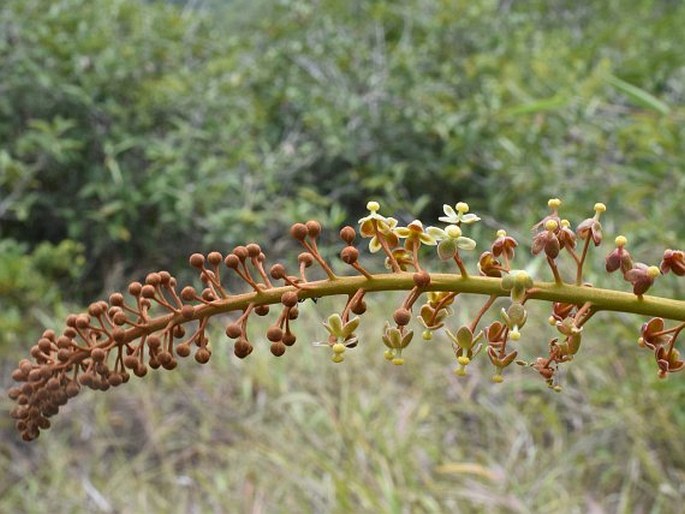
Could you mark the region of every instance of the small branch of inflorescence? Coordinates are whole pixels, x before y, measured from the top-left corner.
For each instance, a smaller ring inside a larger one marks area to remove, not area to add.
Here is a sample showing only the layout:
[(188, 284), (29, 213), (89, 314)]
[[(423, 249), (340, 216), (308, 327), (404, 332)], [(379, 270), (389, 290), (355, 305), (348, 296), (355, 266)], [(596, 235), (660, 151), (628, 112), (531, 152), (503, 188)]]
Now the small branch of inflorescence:
[[(291, 235), (303, 247), (291, 274), (281, 262), (266, 267), (266, 255), (257, 243), (236, 247), (225, 255), (217, 251), (191, 254), (190, 265), (197, 270), (202, 287), (186, 286), (180, 289), (175, 278), (166, 270), (148, 274), (144, 281), (129, 284), (127, 296), (116, 292), (105, 301), (93, 302), (84, 313), (69, 315), (61, 334), (47, 329), (11, 375), (18, 384), (8, 392), (16, 404), (11, 413), (24, 440), (34, 440), (66, 402), (85, 387), (104, 391), (128, 382), (132, 374), (141, 378), (151, 369), (175, 369), (179, 360), (193, 355), (198, 364), (208, 363), (212, 354), (207, 332), (210, 318), (220, 313), (235, 312), (239, 315), (224, 328), (227, 337), (234, 340), (233, 352), (238, 358), (246, 358), (254, 348), (248, 329), (250, 319), (276, 311), (265, 334), (272, 354), (279, 358), (298, 340), (293, 330), (302, 300), (335, 295), (347, 297), (342, 309), (329, 315), (323, 324), (327, 337), (314, 345), (329, 348), (331, 361), (342, 363), (348, 351), (360, 344), (356, 332), (372, 295), (390, 290), (407, 292), (378, 338), (385, 346), (384, 357), (393, 364), (402, 365), (414, 335), (412, 324), (419, 324), (423, 341), (431, 341), (437, 332), (444, 332), (455, 353), (457, 375), (464, 376), (476, 356), (484, 352), (494, 368), (493, 382), (503, 382), (505, 369), (513, 363), (535, 370), (554, 391), (561, 389), (556, 377), (561, 366), (571, 362), (580, 349), (585, 327), (597, 312), (608, 310), (652, 316), (641, 328), (638, 344), (653, 353), (660, 378), (685, 367), (675, 344), (685, 325), (685, 301), (644, 295), (661, 274), (685, 275), (685, 252), (666, 249), (659, 267), (632, 261), (625, 236), (615, 237), (615, 248), (604, 258), (607, 273), (619, 272), (632, 288), (632, 293), (594, 287), (583, 279), (590, 248), (599, 246), (603, 239), (600, 218), (607, 208), (601, 203), (594, 205), (594, 215), (580, 222), (575, 229), (559, 215), (560, 199), (549, 200), (550, 212), (533, 227), (532, 255), (544, 255), (552, 282), (535, 280), (525, 271), (512, 267), (519, 243), (502, 229), (477, 260), (476, 272), (468, 272), (466, 256), (477, 247), (476, 241), (464, 235), (464, 230), (480, 220), (464, 202), (444, 206), (443, 226), (426, 226), (416, 219), (403, 228), (395, 218), (381, 215), (378, 202), (368, 202), (369, 215), (359, 220), (359, 234), (368, 240), (370, 254), (383, 253), (385, 269), (382, 273), (370, 271), (359, 263), (360, 251), (356, 245), (357, 231), (348, 225), (339, 232), (344, 245), (339, 258), (354, 274), (338, 276), (319, 250), (318, 240), (323, 228), (316, 220), (291, 226)], [(551, 302), (549, 322), (554, 332), (541, 355), (529, 362), (518, 358), (531, 301)], [(456, 325), (451, 322), (455, 303), (463, 294), (485, 295), (485, 301), (469, 322)], [(438, 259), (453, 265), (453, 273), (431, 273), (421, 247), (435, 247)], [(499, 297), (508, 297), (509, 303), (487, 325), (482, 322)], [(248, 291), (232, 292), (225, 285), (227, 275), (234, 275)], [(325, 279), (312, 277), (312, 267), (318, 267)], [(679, 322), (668, 328), (664, 318)]]

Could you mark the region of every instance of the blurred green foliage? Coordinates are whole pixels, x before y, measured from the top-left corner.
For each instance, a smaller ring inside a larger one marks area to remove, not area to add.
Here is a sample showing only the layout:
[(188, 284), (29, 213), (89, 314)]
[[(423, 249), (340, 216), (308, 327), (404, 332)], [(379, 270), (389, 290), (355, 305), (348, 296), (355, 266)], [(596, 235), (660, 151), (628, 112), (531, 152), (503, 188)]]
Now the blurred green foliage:
[(551, 195), (563, 197), (580, 212), (599, 198), (640, 233), (640, 213), (656, 195), (664, 218), (681, 204), (670, 192), (683, 190), (685, 41), (677, 35), (685, 20), (685, 6), (680, 2), (648, 0), (574, 3), (569, 1), (483, 2), (408, 0), (397, 2), (291, 0), (230, 3), (196, 9), (136, 0), (7, 0), (0, 8), (0, 217), (3, 235), (34, 245), (43, 240), (74, 239), (84, 244), (90, 268), (82, 280), (86, 297), (99, 291), (105, 277), (116, 281), (152, 268), (178, 266), (192, 249), (220, 247), (253, 238), (266, 242), (280, 238), (289, 223), (312, 215), (333, 226), (356, 217), (368, 197), (377, 197), (404, 216), (435, 215), (443, 203), (463, 199), (504, 223), (529, 224), (537, 205)]
[(9, 347), (15, 352), (30, 346), (31, 340), (26, 338), (35, 338), (35, 326), (47, 326), (53, 323), (54, 314), (64, 312), (63, 302), (69, 299), (69, 293), (73, 291), (70, 283), (82, 273), (85, 262), (82, 245), (71, 240), (64, 240), (56, 245), (46, 242), (42, 242), (29, 252), (25, 244), (21, 244), (11, 239), (0, 240), (0, 355), (5, 355), (5, 349)]

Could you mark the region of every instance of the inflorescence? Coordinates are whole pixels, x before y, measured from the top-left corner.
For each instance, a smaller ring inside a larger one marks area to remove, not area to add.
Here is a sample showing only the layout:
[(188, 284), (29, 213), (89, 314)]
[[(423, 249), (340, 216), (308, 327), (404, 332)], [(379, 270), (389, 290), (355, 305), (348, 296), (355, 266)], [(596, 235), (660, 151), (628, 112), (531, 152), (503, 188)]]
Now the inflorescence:
[[(369, 214), (358, 221), (360, 235), (368, 240), (369, 252), (384, 254), (386, 272), (373, 274), (359, 263), (360, 250), (354, 245), (358, 231), (348, 225), (339, 232), (344, 245), (339, 258), (357, 273), (349, 276), (338, 276), (316, 246), (323, 227), (316, 221), (294, 224), (289, 232), (302, 247), (296, 272), (290, 274), (282, 263), (273, 264), (267, 271), (265, 254), (257, 243), (236, 247), (226, 255), (216, 251), (191, 254), (189, 261), (203, 283), (201, 291), (189, 285), (179, 289), (176, 279), (166, 270), (148, 274), (144, 281), (128, 284), (128, 295), (113, 293), (107, 301), (92, 302), (85, 313), (68, 315), (65, 329), (59, 334), (47, 329), (11, 375), (19, 384), (8, 391), (17, 405), (10, 411), (24, 440), (32, 440), (51, 425), (49, 418), (85, 387), (102, 391), (127, 383), (132, 374), (142, 378), (151, 369), (175, 369), (179, 359), (192, 355), (200, 365), (209, 362), (212, 353), (207, 334), (209, 318), (220, 313), (239, 312), (239, 316), (225, 327), (227, 337), (236, 341), (232, 350), (237, 357), (246, 358), (254, 349), (247, 330), (250, 315), (266, 316), (272, 308), (279, 311), (266, 333), (272, 355), (281, 357), (297, 340), (292, 328), (303, 299), (337, 295), (348, 296), (342, 311), (331, 314), (323, 324), (328, 338), (315, 344), (329, 349), (332, 362), (344, 362), (347, 351), (360, 343), (356, 331), (367, 308), (367, 294), (382, 291), (406, 291), (406, 295), (378, 339), (385, 345), (384, 357), (395, 366), (404, 364), (404, 352), (415, 337), (411, 324), (420, 326), (422, 340), (432, 340), (437, 331), (444, 331), (455, 353), (457, 376), (465, 375), (472, 360), (483, 351), (494, 368), (493, 382), (502, 382), (504, 369), (515, 363), (535, 370), (553, 389), (560, 390), (556, 377), (560, 365), (571, 361), (580, 348), (584, 326), (599, 310), (612, 310), (655, 316), (641, 326), (639, 345), (653, 352), (660, 378), (685, 367), (675, 346), (678, 334), (685, 328), (685, 301), (643, 296), (661, 274), (685, 275), (685, 252), (666, 249), (659, 267), (632, 261), (625, 236), (615, 237), (615, 248), (605, 257), (606, 272), (619, 272), (632, 287), (632, 293), (595, 288), (582, 279), (589, 248), (603, 243), (600, 215), (607, 209), (601, 202), (594, 206), (594, 215), (572, 229), (569, 221), (559, 216), (560, 199), (548, 201), (550, 212), (533, 227), (532, 254), (544, 256), (554, 282), (535, 281), (525, 270), (511, 268), (519, 242), (499, 229), (489, 249), (479, 255), (476, 274), (470, 274), (462, 257), (478, 245), (462, 231), (481, 218), (470, 212), (468, 204), (444, 205), (443, 227), (427, 226), (417, 219), (403, 228), (395, 218), (381, 215), (378, 202), (367, 203)], [(517, 358), (529, 300), (544, 300), (552, 303), (550, 322), (556, 335), (548, 340), (544, 354), (529, 362)], [(488, 296), (469, 324), (448, 325), (457, 296), (466, 293)], [(429, 273), (421, 262), (420, 246), (434, 246), (440, 260), (454, 263), (455, 273)], [(483, 317), (499, 297), (510, 298), (495, 320), (481, 328)], [(224, 284), (228, 273), (249, 287), (247, 292), (230, 292)], [(560, 262), (564, 255), (574, 277), (566, 281)], [(312, 280), (312, 266), (320, 268), (326, 278)], [(679, 323), (667, 329), (664, 318), (675, 320)]]

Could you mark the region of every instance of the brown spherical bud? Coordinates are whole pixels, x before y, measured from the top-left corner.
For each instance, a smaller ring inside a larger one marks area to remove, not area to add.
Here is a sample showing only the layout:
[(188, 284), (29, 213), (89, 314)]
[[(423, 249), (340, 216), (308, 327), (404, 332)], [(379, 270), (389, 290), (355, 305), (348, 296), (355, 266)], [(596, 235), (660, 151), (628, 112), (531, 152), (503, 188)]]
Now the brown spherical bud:
[(311, 254), (307, 252), (303, 252), (298, 255), (298, 262), (305, 265), (305, 267), (309, 267), (313, 264), (314, 260)]
[(29, 359), (23, 359), (19, 362), (18, 367), (23, 373), (27, 375), (32, 371), (33, 367), (33, 365)]
[(189, 264), (193, 267), (200, 269), (202, 269), (204, 265), (205, 261), (205, 256), (199, 253), (194, 253), (190, 256), (189, 260)]
[(211, 352), (206, 348), (202, 348), (198, 349), (194, 357), (197, 362), (201, 364), (206, 364), (209, 360), (211, 356)]
[(197, 294), (193, 286), (187, 286), (182, 289), (182, 290), (180, 294), (181, 299), (185, 301), (192, 301), (196, 299)]
[(83, 329), (88, 328), (90, 324), (90, 317), (86, 314), (81, 314), (77, 316), (76, 321), (76, 328)]
[(173, 359), (173, 355), (169, 352), (165, 350), (166, 351), (161, 351), (157, 356), (157, 358), (161, 365), (166, 367), (166, 365), (170, 363)]
[(306, 222), (306, 226), (308, 233), (308, 235), (312, 238), (317, 238), (320, 234), (322, 229), (321, 225), (318, 221), (314, 220), (310, 220)]
[(175, 349), (176, 354), (180, 357), (184, 358), (189, 356), (191, 352), (190, 345), (186, 343), (182, 343), (178, 345), (177, 345)]
[(425, 287), (429, 285), (431, 281), (430, 276), (426, 271), (422, 271), (414, 274), (413, 277), (414, 284), (418, 287)]
[(118, 311), (112, 318), (113, 323), (119, 326), (120, 326), (124, 325), (127, 321), (127, 316), (125, 312), (121, 311)]
[(282, 356), (285, 352), (286, 350), (286, 346), (283, 342), (279, 341), (280, 342), (273, 342), (271, 345), (270, 350), (271, 352), (274, 356), (278, 357)]
[(296, 341), (296, 337), (293, 333), (289, 332), (287, 332), (283, 334), (282, 343), (287, 346), (292, 346)]
[(259, 245), (255, 243), (251, 243), (246, 246), (247, 251), (250, 258), (257, 258), (261, 252), (261, 249)]
[(147, 338), (147, 344), (150, 349), (154, 351), (160, 348), (162, 344), (161, 338), (157, 335), (152, 334), (154, 335), (149, 335)]
[(408, 309), (400, 308), (396, 310), (393, 315), (393, 318), (396, 324), (400, 326), (406, 326), (410, 322), (411, 318), (411, 313)]
[(236, 255), (241, 261), (243, 261), (248, 258), (249, 254), (247, 248), (241, 245), (234, 248), (232, 253)]
[[(147, 374), (148, 370), (147, 366), (139, 362), (137, 366), (133, 368), (133, 371), (136, 376), (140, 378), (144, 377)], [(158, 361), (156, 366), (156, 367), (160, 367)]]
[(236, 255), (232, 254), (228, 254), (224, 260), (225, 265), (230, 269), (237, 269), (239, 265), (240, 261), (240, 260)]
[(41, 352), (45, 354), (49, 354), (52, 349), (52, 345), (53, 343), (49, 340), (45, 338), (41, 338), (38, 342), (38, 346)]
[(22, 382), (27, 380), (27, 374), (26, 374), (20, 369), (16, 369), (12, 371), (11, 376), (12, 380), (16, 382)]
[(298, 302), (298, 296), (296, 292), (292, 291), (284, 292), (281, 298), (281, 303), (286, 307), (294, 307)]
[(304, 224), (300, 223), (296, 223), (291, 226), (290, 231), (291, 236), (295, 239), (299, 241), (303, 241), (309, 233), (308, 227)]
[(193, 306), (191, 305), (184, 305), (181, 309), (181, 315), (186, 319), (192, 319), (195, 310)]
[(72, 353), (69, 349), (63, 348), (57, 351), (57, 358), (60, 362), (64, 362), (68, 361)]
[(102, 315), (105, 311), (102, 306), (103, 305), (99, 302), (94, 302), (96, 303), (91, 303), (88, 307), (88, 314), (91, 316), (96, 317)]
[(203, 299), (210, 302), (216, 300), (216, 297), (214, 293), (211, 289), (207, 288), (206, 288), (202, 291), (202, 295), (201, 295)]
[(147, 284), (142, 287), (141, 292), (141, 297), (151, 299), (155, 297), (155, 287), (151, 285)]
[(272, 342), (274, 342), (281, 341), (283, 337), (283, 331), (280, 327), (276, 326), (271, 326), (267, 331), (266, 335), (268, 340)]
[(54, 341), (56, 337), (56, 334), (54, 330), (48, 329), (43, 332), (41, 337)]
[(351, 245), (354, 240), (356, 236), (356, 232), (354, 228), (350, 226), (346, 226), (341, 229), (339, 234), (341, 238), (347, 245)]
[(40, 367), (35, 369), (31, 370), (28, 375), (28, 380), (31, 382), (37, 382), (43, 379)]
[(57, 339), (57, 347), (60, 349), (65, 348), (69, 348), (71, 345), (72, 339), (66, 336), (62, 335)]
[(340, 255), (342, 260), (347, 264), (354, 264), (358, 259), (359, 255), (359, 251), (355, 247), (351, 246), (347, 246), (341, 251)]
[(80, 387), (76, 381), (72, 380), (70, 380), (65, 387), (65, 392), (67, 396), (67, 397), (72, 398), (78, 395), (79, 391), (80, 391)]
[(225, 331), (227, 336), (232, 339), (236, 339), (242, 335), (242, 330), (241, 326), (237, 323), (232, 323), (227, 326)]
[(90, 353), (90, 356), (93, 361), (97, 362), (101, 362), (105, 360), (106, 356), (106, 351), (101, 348), (93, 348)]
[(156, 286), (160, 284), (161, 282), (161, 276), (157, 273), (150, 273), (146, 276), (145, 283), (149, 285)]
[(123, 306), (124, 302), (124, 296), (120, 293), (116, 292), (118, 293), (114, 293), (109, 296), (109, 301), (110, 305), (119, 307)]
[(133, 355), (128, 355), (123, 358), (123, 360), (124, 366), (129, 369), (135, 370), (139, 363), (138, 357)]
[(108, 376), (107, 380), (108, 384), (112, 387), (116, 387), (122, 384), (123, 380), (120, 374), (118, 373), (112, 373)]
[(142, 288), (142, 284), (138, 282), (133, 282), (129, 284), (128, 289), (129, 294), (130, 294), (135, 297), (139, 296), (141, 292)]
[(286, 277), (286, 272), (285, 268), (282, 264), (278, 263), (273, 265), (270, 269), (270, 274), (272, 278), (277, 279), (281, 279)]
[(170, 284), (173, 278), (169, 272), (167, 271), (159, 271), (158, 273), (160, 277), (160, 282), (163, 286), (164, 285)]
[(222, 261), (223, 257), (221, 253), (217, 251), (211, 251), (207, 256), (207, 258), (208, 262), (214, 266), (218, 266)]
[(297, 307), (293, 307), (288, 309), (288, 319), (290, 320), (294, 320), (298, 318), (299, 314), (299, 310)]
[(252, 352), (253, 348), (251, 344), (244, 338), (240, 338), (235, 344), (234, 349), (234, 353), (237, 357), (242, 359), (248, 356)]
[(76, 325), (76, 321), (77, 315), (75, 314), (69, 314), (66, 319), (65, 322), (68, 327), (75, 327)]
[(256, 314), (259, 316), (264, 316), (268, 314), (270, 310), (269, 305), (259, 305), (254, 308), (255, 315)]

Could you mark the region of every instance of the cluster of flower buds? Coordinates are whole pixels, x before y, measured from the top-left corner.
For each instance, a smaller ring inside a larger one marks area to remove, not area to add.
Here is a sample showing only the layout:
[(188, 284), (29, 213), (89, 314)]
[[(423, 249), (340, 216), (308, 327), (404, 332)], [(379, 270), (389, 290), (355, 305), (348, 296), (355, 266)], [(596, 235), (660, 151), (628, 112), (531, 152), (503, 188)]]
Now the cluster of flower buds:
[[(561, 389), (555, 377), (560, 366), (572, 360), (580, 348), (584, 325), (600, 310), (618, 310), (655, 316), (641, 327), (640, 345), (654, 353), (660, 377), (685, 367), (674, 344), (685, 325), (685, 302), (643, 296), (660, 274), (685, 275), (685, 252), (666, 249), (659, 267), (634, 262), (626, 247), (627, 239), (620, 235), (605, 261), (607, 272), (619, 271), (632, 286), (633, 294), (591, 287), (582, 276), (590, 247), (602, 244), (601, 214), (607, 209), (601, 202), (594, 206), (594, 215), (580, 222), (575, 229), (559, 215), (560, 199), (547, 202), (551, 212), (534, 225), (530, 253), (544, 257), (554, 282), (535, 281), (526, 270), (512, 268), (519, 242), (499, 229), (489, 247), (479, 255), (475, 273), (469, 273), (464, 257), (476, 248), (477, 242), (463, 234), (468, 226), (480, 220), (464, 202), (443, 206), (442, 226), (426, 226), (418, 219), (402, 227), (395, 218), (381, 215), (378, 202), (367, 203), (369, 214), (359, 220), (359, 235), (367, 240), (370, 254), (383, 253), (385, 270), (376, 274), (363, 267), (355, 228), (344, 226), (339, 234), (344, 244), (338, 264), (326, 261), (317, 244), (323, 228), (315, 221), (294, 224), (289, 233), (302, 246), (295, 273), (290, 274), (282, 263), (272, 264), (267, 273), (265, 252), (255, 243), (235, 247), (225, 255), (218, 251), (191, 254), (189, 263), (198, 273), (202, 288), (178, 287), (176, 279), (166, 271), (148, 274), (144, 281), (130, 283), (127, 296), (118, 292), (90, 305), (85, 313), (70, 315), (61, 334), (47, 329), (11, 375), (18, 384), (8, 392), (16, 404), (11, 413), (24, 440), (35, 439), (69, 398), (76, 396), (84, 387), (102, 391), (126, 383), (132, 374), (142, 378), (150, 369), (175, 369), (180, 359), (193, 355), (198, 364), (209, 362), (212, 352), (208, 336), (208, 319), (218, 314), (235, 312), (224, 331), (234, 342), (233, 351), (236, 357), (245, 358), (255, 349), (247, 332), (251, 315), (271, 317), (265, 338), (272, 354), (280, 358), (297, 340), (292, 328), (303, 300), (344, 294), (348, 298), (342, 310), (329, 315), (323, 324), (328, 338), (313, 345), (328, 348), (332, 362), (343, 363), (348, 350), (360, 344), (357, 331), (367, 310), (366, 295), (386, 291), (407, 291), (377, 340), (385, 344), (384, 358), (396, 365), (402, 365), (414, 335), (412, 324), (418, 323), (424, 341), (436, 340), (435, 334), (444, 332), (454, 351), (457, 365), (455, 373), (461, 376), (483, 348), (495, 370), (492, 381), (503, 382), (503, 371), (513, 363), (535, 370), (555, 390)], [(527, 303), (535, 299), (551, 302), (550, 323), (556, 331), (543, 354), (529, 362), (519, 359), (528, 314)], [(470, 322), (449, 326), (459, 294), (480, 294), (487, 298)], [(430, 273), (422, 262), (423, 246), (432, 247), (440, 260), (455, 266), (452, 273)], [(500, 297), (508, 297), (507, 303), (489, 323), (480, 327), (485, 316)], [(232, 292), (226, 287), (227, 276), (245, 285), (247, 290)], [(565, 281), (564, 257), (576, 277)], [(681, 321), (671, 328), (665, 328), (665, 318)], [(353, 271), (352, 275), (333, 271), (346, 266)]]

